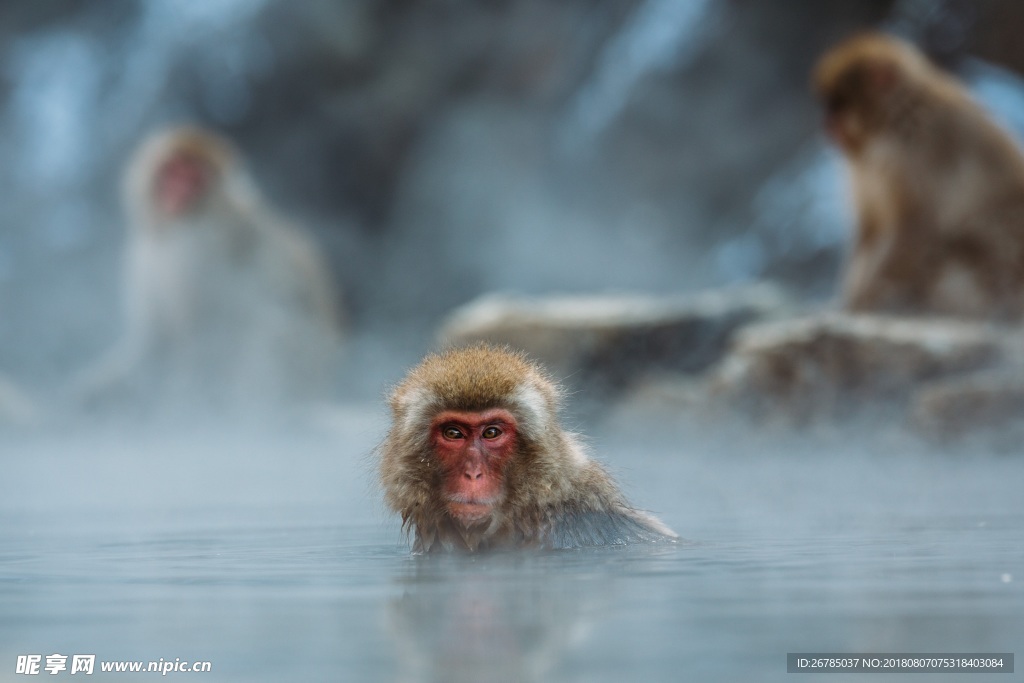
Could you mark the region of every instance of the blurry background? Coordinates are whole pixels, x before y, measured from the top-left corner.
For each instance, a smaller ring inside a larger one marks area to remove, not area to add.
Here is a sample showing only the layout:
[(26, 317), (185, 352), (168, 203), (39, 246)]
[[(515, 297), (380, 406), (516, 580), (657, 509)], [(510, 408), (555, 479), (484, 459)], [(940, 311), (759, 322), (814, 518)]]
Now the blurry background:
[[(778, 279), (801, 297), (820, 300), (832, 294), (849, 219), (838, 156), (825, 145), (808, 87), (808, 71), (824, 48), (855, 30), (882, 24), (916, 40), (941, 62), (959, 71), (1004, 122), (1024, 130), (1024, 50), (1014, 28), (1024, 23), (1024, 9), (1016, 1), (816, 0), (768, 4), (751, 0), (562, 0), (355, 0), (337, 1), (213, 0), (181, 2), (4, 2), (0, 10), (0, 373), (25, 386), (53, 386), (113, 342), (120, 326), (118, 271), (123, 230), (117, 187), (123, 163), (140, 138), (163, 124), (190, 121), (216, 129), (239, 144), (265, 194), (281, 212), (311, 229), (329, 258), (358, 340), (369, 346), (390, 345), (412, 359), (430, 345), (436, 322), (451, 308), (494, 288), (529, 293), (623, 290), (671, 292), (764, 278)], [(379, 391), (380, 377), (345, 383), (354, 391)]]
[(857, 421), (845, 432), (769, 430), (660, 419), (652, 426), (621, 414), (584, 431), (630, 497), (690, 540), (675, 546), (415, 561), (375, 482), (374, 448), (387, 429), (382, 390), (434, 343), (437, 325), (452, 308), (494, 289), (532, 294), (625, 291), (664, 294), (770, 279), (813, 306), (832, 298), (850, 224), (840, 157), (826, 145), (808, 85), (810, 68), (828, 46), (860, 28), (883, 27), (909, 37), (966, 79), (979, 98), (1014, 131), (1024, 131), (1024, 3), (1012, 0), (207, 0), (3, 1), (0, 5), (0, 413), (6, 377), (42, 401), (116, 340), (121, 329), (119, 266), (125, 228), (117, 194), (123, 164), (142, 137), (166, 124), (194, 121), (235, 141), (272, 206), (314, 234), (343, 293), (351, 330), (335, 396), (343, 401), (334, 430), (232, 432), (218, 423), (145, 434), (73, 424), (0, 433), (0, 681), (11, 679), (18, 654), (96, 653), (99, 660), (212, 660), (215, 680), (680, 680), (786, 680), (785, 652), (1006, 652), (1024, 635), (1024, 524), (1020, 493), (1024, 460), (967, 447), (951, 455), (909, 436)]

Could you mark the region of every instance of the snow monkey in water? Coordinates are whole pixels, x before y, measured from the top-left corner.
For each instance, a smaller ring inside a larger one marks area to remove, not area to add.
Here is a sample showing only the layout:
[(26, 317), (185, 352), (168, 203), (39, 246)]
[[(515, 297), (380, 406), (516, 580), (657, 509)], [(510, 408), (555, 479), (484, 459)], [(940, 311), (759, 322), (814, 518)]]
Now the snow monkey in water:
[(402, 517), (404, 526), (414, 534), (414, 552), (423, 553), (447, 550), (477, 551), (510, 547), (563, 548), (676, 540), (677, 536), (657, 519), (630, 506), (603, 467), (589, 459), (576, 437), (562, 429), (557, 418), (562, 390), (537, 366), (520, 354), (484, 345), (427, 356), (390, 395), (393, 425), (381, 448), (380, 474), (387, 504)]
[(824, 108), (827, 132), (844, 154), (850, 168), (858, 222), (843, 285), (844, 306), (853, 310), (933, 313), (985, 318), (1020, 318), (1024, 313), (1024, 157), (1009, 135), (997, 126), (957, 80), (939, 70), (910, 44), (881, 34), (865, 34), (841, 44), (822, 57), (814, 76), (815, 88)]
[(157, 394), (173, 393), (184, 406), (207, 402), (229, 411), (299, 399), (313, 399), (325, 392), (340, 335), (335, 292), (327, 269), (309, 237), (278, 219), (262, 200), (235, 149), (222, 138), (202, 129), (185, 127), (158, 133), (143, 143), (126, 170), (123, 198), (129, 226), (123, 280), (127, 327), (119, 343), (74, 383), (76, 396), (89, 403), (132, 388), (143, 402), (151, 403)]

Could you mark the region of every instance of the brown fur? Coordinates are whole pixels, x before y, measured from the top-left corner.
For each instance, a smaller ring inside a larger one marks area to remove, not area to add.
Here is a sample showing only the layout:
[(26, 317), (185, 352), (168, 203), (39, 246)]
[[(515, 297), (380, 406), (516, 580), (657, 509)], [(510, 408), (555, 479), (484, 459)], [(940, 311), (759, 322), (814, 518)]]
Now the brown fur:
[(913, 46), (882, 34), (867, 34), (845, 42), (822, 57), (814, 76), (815, 89), (826, 110), (826, 120), (850, 166), (858, 223), (843, 284), (844, 306), (852, 310), (932, 313), (985, 318), (1019, 318), (1024, 312), (1024, 157), (1010, 137), (993, 122), (958, 81), (931, 65)]
[[(633, 509), (601, 466), (587, 458), (576, 437), (562, 430), (557, 417), (562, 392), (546, 373), (519, 353), (483, 345), (429, 356), (393, 391), (390, 400), (394, 423), (381, 449), (380, 474), (387, 504), (402, 516), (403, 524), (415, 533), (415, 552), (459, 549), (471, 551), (502, 547), (538, 547), (557, 548), (662, 540), (676, 536), (655, 518)], [(504, 472), (504, 493), (493, 516), (484, 523), (467, 528), (448, 515), (441, 498), (441, 473), (428, 438), (431, 419), (443, 410), (477, 411), (498, 407), (508, 410), (518, 422), (519, 448)]]

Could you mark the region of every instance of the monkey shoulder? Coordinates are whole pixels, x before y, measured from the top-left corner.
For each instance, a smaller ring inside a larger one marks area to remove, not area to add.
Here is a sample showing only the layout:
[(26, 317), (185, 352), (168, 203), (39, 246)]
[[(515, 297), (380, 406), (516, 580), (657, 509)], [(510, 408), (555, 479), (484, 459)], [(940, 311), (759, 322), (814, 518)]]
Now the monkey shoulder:
[(675, 534), (654, 517), (631, 507), (622, 495), (611, 476), (601, 464), (588, 458), (579, 467), (572, 478), (571, 496), (547, 507), (544, 516), (546, 522), (542, 540), (545, 547), (553, 549), (660, 542), (674, 540)]
[(553, 512), (543, 543), (544, 547), (551, 549), (567, 549), (600, 546), (672, 542), (677, 537), (655, 518), (621, 504), (617, 504), (604, 509), (590, 509), (569, 505)]

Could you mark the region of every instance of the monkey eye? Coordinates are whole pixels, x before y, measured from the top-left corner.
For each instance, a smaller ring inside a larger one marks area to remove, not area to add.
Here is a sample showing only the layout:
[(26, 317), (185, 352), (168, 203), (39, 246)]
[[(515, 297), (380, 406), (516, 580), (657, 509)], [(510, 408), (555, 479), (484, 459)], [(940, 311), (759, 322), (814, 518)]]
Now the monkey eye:
[(482, 432), (482, 437), (486, 439), (494, 439), (500, 436), (503, 432), (499, 428), (494, 426), (490, 426)]
[(443, 436), (447, 439), (454, 440), (465, 438), (463, 434), (457, 427), (451, 426), (446, 426), (442, 431)]

